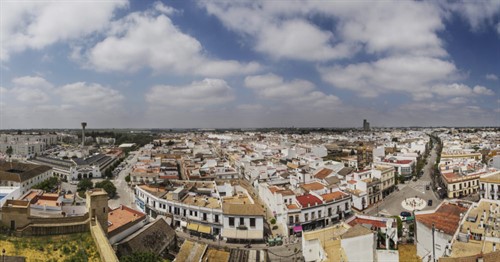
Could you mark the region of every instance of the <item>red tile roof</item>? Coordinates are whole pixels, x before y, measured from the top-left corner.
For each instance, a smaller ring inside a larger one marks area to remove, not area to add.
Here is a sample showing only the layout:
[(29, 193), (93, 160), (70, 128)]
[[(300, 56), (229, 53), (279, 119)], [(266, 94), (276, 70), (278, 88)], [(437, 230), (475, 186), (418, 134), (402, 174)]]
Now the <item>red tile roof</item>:
[(320, 199), (313, 195), (309, 194), (304, 194), (306, 195), (296, 196), (297, 200), (303, 208), (305, 208), (315, 206), (323, 203), (322, 202)]
[(362, 225), (364, 224), (368, 224), (378, 228), (385, 228), (387, 223), (382, 221), (369, 219), (356, 217), (355, 219), (348, 223), (349, 225), (353, 227), (358, 224)]
[(338, 191), (334, 192), (321, 195), (322, 198), (327, 202), (329, 202), (341, 199), (343, 197), (348, 196), (348, 195), (342, 192)]
[(459, 225), (460, 219), (460, 214), (466, 212), (467, 208), (452, 204), (445, 203), (440, 206), (435, 212), (430, 214), (426, 214), (416, 215), (416, 220), (429, 228), (432, 228), (432, 224), (434, 224), (436, 229), (442, 230), (449, 235), (453, 235), (457, 229)]
[(111, 233), (116, 230), (130, 223), (133, 223), (139, 220), (143, 219), (147, 216), (143, 213), (133, 209), (126, 206), (121, 205), (121, 206), (111, 210), (109, 210), (108, 221), (110, 223), (108, 226), (108, 233)]
[(324, 179), (330, 175), (333, 171), (333, 170), (326, 168), (324, 168), (321, 170), (317, 173), (316, 173), (315, 177), (319, 179)]

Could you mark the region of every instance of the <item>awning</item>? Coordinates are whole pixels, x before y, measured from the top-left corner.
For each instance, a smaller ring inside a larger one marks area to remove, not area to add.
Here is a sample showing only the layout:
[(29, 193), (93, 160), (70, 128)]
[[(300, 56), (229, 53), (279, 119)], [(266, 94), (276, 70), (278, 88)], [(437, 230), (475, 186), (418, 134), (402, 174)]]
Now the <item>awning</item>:
[(211, 232), (211, 227), (209, 226), (204, 225), (196, 223), (190, 223), (187, 225), (187, 229), (190, 230), (195, 231), (206, 234), (210, 234)]
[(303, 230), (301, 225), (297, 226), (295, 226), (294, 225), (293, 230), (295, 233), (302, 232), (302, 230)]
[(199, 225), (198, 230), (198, 232), (206, 234), (210, 234), (211, 232), (211, 227), (209, 226), (203, 225)]
[(197, 231), (198, 231), (199, 224), (193, 223), (188, 223), (187, 228), (188, 230)]
[(259, 230), (244, 230), (228, 229), (224, 229), (223, 227), (222, 232), (222, 237), (233, 239), (263, 239), (263, 231)]

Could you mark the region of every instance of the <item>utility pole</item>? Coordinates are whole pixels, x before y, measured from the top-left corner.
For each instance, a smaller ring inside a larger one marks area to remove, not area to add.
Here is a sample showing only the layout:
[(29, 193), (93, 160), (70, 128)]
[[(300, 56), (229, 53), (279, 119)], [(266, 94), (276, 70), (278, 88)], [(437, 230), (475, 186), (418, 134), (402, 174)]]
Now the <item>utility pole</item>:
[(433, 260), (434, 262), (436, 261), (435, 256), (435, 226), (433, 222), (432, 227), (432, 246), (433, 256)]

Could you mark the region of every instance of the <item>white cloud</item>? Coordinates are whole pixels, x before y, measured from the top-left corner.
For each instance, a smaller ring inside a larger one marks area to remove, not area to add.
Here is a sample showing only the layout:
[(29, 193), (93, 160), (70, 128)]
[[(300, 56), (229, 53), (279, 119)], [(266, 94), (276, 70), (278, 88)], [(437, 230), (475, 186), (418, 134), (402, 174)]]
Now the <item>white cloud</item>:
[(161, 2), (158, 1), (154, 3), (154, 9), (158, 11), (167, 15), (173, 15), (177, 13), (178, 13), (182, 12), (172, 7), (166, 5)]
[(459, 14), (468, 22), (471, 27), (471, 29), (476, 31), (484, 26), (493, 22), (496, 15), (500, 13), (500, 1), (496, 0), (483, 0), (481, 1), (444, 1), (440, 2), (441, 6), (446, 10), (450, 10)]
[(497, 75), (493, 74), (486, 74), (485, 77), (487, 80), (491, 80), (494, 81), (498, 80), (498, 79)]
[(287, 82), (280, 76), (273, 74), (268, 74), (264, 75), (259, 75), (246, 77), (244, 82), (246, 87), (255, 91), (258, 97), (286, 103), (294, 106), (320, 108), (326, 109), (335, 107), (341, 104), (341, 100), (337, 97), (333, 95), (328, 95), (322, 92), (315, 90), (315, 85), (308, 81), (300, 79), (295, 79)]
[[(322, 1), (264, 1), (199, 1), (200, 5), (210, 14), (215, 16), (228, 28), (245, 36), (250, 36), (255, 42), (255, 49), (259, 51), (277, 58), (286, 58), (310, 61), (323, 61), (348, 57), (356, 53), (363, 44), (368, 53), (388, 53), (439, 56), (447, 55), (437, 34), (444, 26), (441, 17), (440, 9), (436, 6), (425, 2), (403, 1), (379, 1), (367, 5), (363, 2), (330, 2), (326, 3)], [(309, 18), (317, 15), (331, 19), (335, 22), (333, 28), (320, 28), (308, 22)]]
[(474, 85), (473, 91), (475, 94), (480, 95), (486, 95), (491, 96), (495, 95), (494, 91), (483, 86), (477, 86), (479, 85), (475, 86)]
[(26, 87), (37, 88), (50, 89), (54, 86), (53, 85), (45, 79), (39, 76), (24, 76), (22, 77), (15, 78), (11, 81), (15, 86), (20, 87)]
[(472, 88), (468, 86), (463, 84), (454, 83), (449, 85), (444, 84), (438, 85), (432, 87), (432, 92), (440, 96), (450, 97), (455, 96), (462, 96), (483, 95), (490, 96), (494, 95), (494, 91), (483, 86), (476, 85)]
[(450, 78), (457, 74), (456, 66), (450, 62), (435, 58), (412, 56), (395, 56), (378, 60), (374, 62), (354, 64), (346, 66), (320, 67), (318, 69), (323, 80), (333, 85), (334, 87), (351, 90), (364, 97), (375, 97), (382, 93), (395, 92), (409, 93), (416, 99), (427, 98), (431, 96), (430, 84)]
[(463, 104), (467, 103), (467, 99), (466, 99), (462, 97), (457, 97), (453, 98), (449, 100), (448, 101), (449, 104), (460, 105), (458, 104)]
[(71, 84), (65, 85), (59, 88), (56, 92), (64, 103), (78, 105), (96, 109), (97, 108), (117, 108), (124, 99), (124, 96), (117, 90), (94, 83), (78, 82)]
[(38, 76), (25, 76), (21, 77), (15, 78), (11, 81), (14, 86), (10, 91), (18, 101), (23, 102), (29, 103), (40, 104), (47, 103), (50, 99), (50, 93), (53, 89), (53, 85), (43, 78)]
[(196, 81), (186, 86), (179, 86), (161, 85), (153, 86), (145, 95), (146, 100), (151, 106), (162, 107), (174, 107), (195, 108), (218, 105), (228, 103), (234, 99), (233, 90), (224, 80), (218, 79), (208, 79), (208, 78), (201, 81)]
[(207, 57), (200, 42), (195, 38), (180, 31), (166, 15), (150, 11), (132, 13), (123, 18), (113, 22), (106, 38), (98, 43), (86, 54), (88, 61), (88, 67), (101, 71), (124, 71), (133, 72), (145, 67), (149, 67), (157, 73), (164, 73), (173, 71), (176, 73), (209, 76), (221, 76), (256, 72), (261, 66), (257, 63), (253, 62), (246, 64), (233, 60), (215, 60)]
[(289, 58), (308, 61), (323, 61), (348, 57), (355, 53), (355, 47), (350, 45), (344, 44), (332, 45), (333, 39), (333, 34), (327, 31), (323, 31), (314, 25), (304, 20), (295, 19), (286, 21), (279, 25), (271, 25), (264, 27), (258, 36), (256, 50), (270, 55), (276, 58)]
[(468, 96), (472, 94), (473, 94), (473, 90), (469, 87), (467, 85), (455, 83), (453, 84), (446, 85), (446, 84), (441, 85), (437, 85), (432, 88), (432, 92), (440, 96), (446, 96), (450, 97), (457, 96)]
[(113, 1), (94, 1), (90, 2), (78, 1), (59, 1), (55, 2), (49, 1), (12, 1), (2, 2), (2, 9), (0, 13), (2, 20), (0, 24), (0, 29), (3, 35), (0, 50), (2, 60), (8, 60), (11, 54), (29, 49), (41, 49), (55, 43), (63, 41), (78, 39), (104, 29), (112, 18), (115, 11), (120, 8), (127, 6), (127, 0), (117, 0)]

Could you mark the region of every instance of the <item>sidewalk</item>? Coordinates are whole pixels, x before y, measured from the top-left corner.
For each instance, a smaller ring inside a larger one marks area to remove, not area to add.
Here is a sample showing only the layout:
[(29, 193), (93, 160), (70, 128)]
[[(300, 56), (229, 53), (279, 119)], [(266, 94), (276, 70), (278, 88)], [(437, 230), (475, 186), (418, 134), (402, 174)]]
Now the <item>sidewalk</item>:
[(251, 244), (250, 248), (244, 247), (249, 243), (244, 243), (240, 244), (236, 243), (228, 243), (224, 240), (213, 240), (200, 237), (196, 236), (191, 236), (187, 233), (179, 230), (175, 230), (177, 237), (181, 238), (185, 240), (191, 240), (191, 241), (204, 243), (213, 246), (223, 248), (225, 247), (235, 249), (243, 249), (266, 250), (278, 250), (291, 248), (298, 247), (300, 248), (301, 243), (299, 240), (297, 243), (289, 244), (284, 244), (280, 246), (273, 246), (271, 247), (264, 243), (255, 244)]

